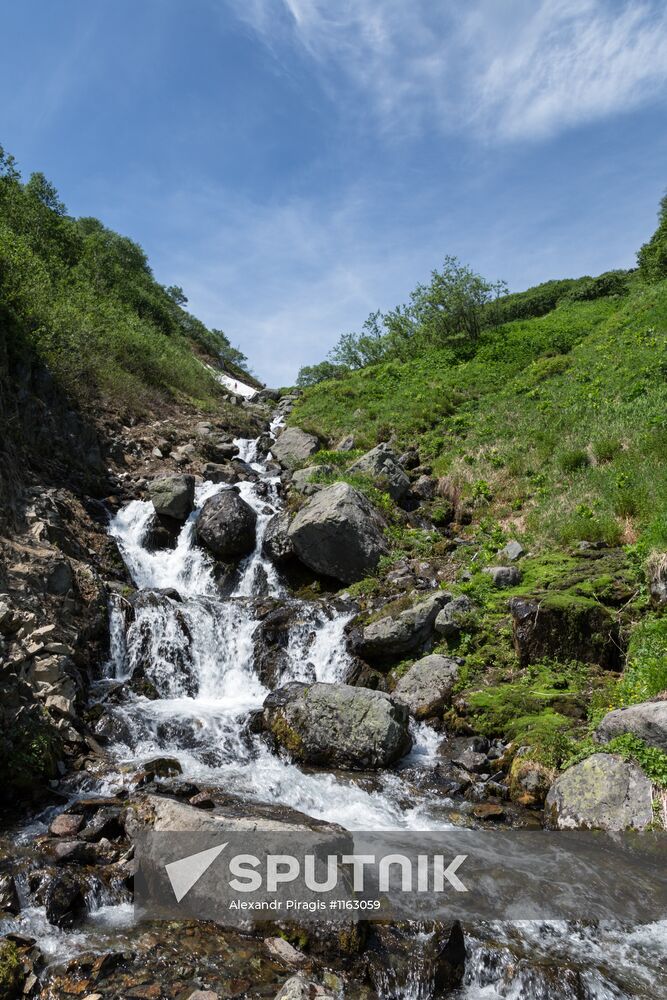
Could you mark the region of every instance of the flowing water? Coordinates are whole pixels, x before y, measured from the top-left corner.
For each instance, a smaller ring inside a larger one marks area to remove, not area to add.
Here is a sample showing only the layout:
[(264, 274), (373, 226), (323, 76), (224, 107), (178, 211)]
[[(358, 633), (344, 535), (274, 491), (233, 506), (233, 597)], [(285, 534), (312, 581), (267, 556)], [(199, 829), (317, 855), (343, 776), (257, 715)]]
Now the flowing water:
[[(137, 588), (146, 596), (129, 611), (124, 597), (113, 598), (110, 613), (110, 655), (101, 689), (102, 694), (141, 670), (158, 696), (130, 695), (110, 709), (114, 718), (113, 773), (105, 779), (107, 788), (118, 787), (147, 759), (166, 755), (179, 760), (184, 778), (208, 786), (218, 786), (247, 800), (291, 807), (317, 819), (333, 821), (352, 830), (432, 830), (448, 828), (451, 804), (425, 782), (413, 783), (414, 774), (432, 769), (441, 737), (425, 725), (414, 727), (414, 748), (397, 769), (372, 777), (302, 769), (278, 756), (247, 729), (250, 715), (260, 708), (270, 688), (258, 671), (256, 642), (261, 626), (261, 601), (272, 600), (289, 607), (288, 634), (272, 687), (293, 680), (337, 681), (344, 679), (351, 666), (343, 634), (354, 609), (341, 603), (299, 601), (289, 596), (274, 566), (262, 555), (262, 544), (269, 518), (280, 509), (278, 481), (258, 455), (258, 441), (238, 440), (239, 456), (256, 474), (256, 479), (237, 484), (242, 497), (257, 513), (257, 548), (240, 566), (231, 593), (222, 598), (212, 559), (195, 542), (196, 521), (204, 501), (226, 487), (207, 483), (196, 490), (196, 509), (181, 530), (175, 548), (151, 551), (147, 545), (154, 510), (149, 502), (134, 501), (116, 515), (110, 528)], [(460, 996), (473, 1000), (553, 1000), (569, 996), (589, 1000), (663, 997), (667, 963), (667, 926), (660, 924), (628, 932), (615, 928), (530, 923), (480, 926), (469, 931), (466, 980)], [(13, 926), (31, 930), (48, 952), (76, 951), (95, 937), (95, 924), (108, 929), (131, 922), (131, 908), (126, 900), (109, 902), (102, 894), (92, 905), (93, 926), (84, 933), (62, 933), (44, 925), (43, 910), (26, 910)], [(424, 958), (430, 935), (416, 930), (408, 967), (399, 974), (387, 967), (380, 984), (384, 997), (408, 1000), (430, 1000), (434, 991)]]

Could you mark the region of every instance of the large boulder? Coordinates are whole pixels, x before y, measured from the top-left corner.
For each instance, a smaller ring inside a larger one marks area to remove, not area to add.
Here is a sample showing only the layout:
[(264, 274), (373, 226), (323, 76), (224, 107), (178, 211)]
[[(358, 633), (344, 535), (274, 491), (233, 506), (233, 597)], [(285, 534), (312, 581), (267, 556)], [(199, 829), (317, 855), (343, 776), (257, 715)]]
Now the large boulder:
[(271, 693), (264, 702), (263, 718), (265, 727), (293, 759), (301, 763), (319, 766), (367, 770), (388, 766), (404, 755), (411, 747), (407, 709), (382, 692), (340, 684), (315, 683), (311, 685), (293, 682)]
[(292, 488), (301, 493), (310, 493), (308, 488), (317, 485), (310, 482), (312, 478), (315, 474), (328, 475), (334, 471), (333, 467), (329, 465), (320, 465), (316, 464), (297, 470), (292, 474), (291, 483)]
[(615, 710), (609, 713), (603, 718), (596, 731), (595, 736), (598, 741), (606, 743), (618, 736), (626, 734), (631, 734), (639, 738), (649, 745), (667, 753), (667, 701), (652, 701), (638, 704), (625, 708)]
[(653, 821), (651, 781), (637, 765), (617, 755), (598, 753), (571, 767), (557, 779), (550, 789), (545, 801), (545, 822), (548, 827), (561, 830), (582, 829), (596, 829), (617, 832), (629, 829), (643, 830)]
[(349, 467), (348, 472), (364, 475), (379, 480), (391, 497), (397, 501), (402, 499), (407, 493), (410, 487), (410, 481), (400, 465), (397, 457), (388, 444), (383, 442), (362, 456)]
[(438, 591), (404, 610), (396, 610), (391, 606), (387, 607), (378, 619), (365, 626), (357, 643), (357, 650), (363, 658), (371, 660), (395, 659), (420, 647), (431, 637), (435, 620), (442, 608), (452, 600), (452, 595), (442, 591)]
[(252, 552), (255, 546), (257, 514), (234, 489), (228, 489), (210, 497), (203, 505), (197, 524), (197, 540), (216, 556), (222, 559), (237, 558), (247, 555)]
[(319, 450), (319, 442), (317, 437), (296, 427), (289, 427), (282, 431), (271, 447), (271, 452), (274, 458), (285, 468), (292, 469), (305, 461)]
[(389, 552), (383, 533), (385, 522), (366, 497), (346, 483), (340, 482), (321, 490), (299, 511), (291, 523), (288, 536), (300, 561), (315, 572), (332, 577), (344, 583), (351, 583), (375, 571), (381, 556)]
[(461, 630), (470, 619), (476, 609), (471, 599), (464, 595), (460, 595), (446, 604), (438, 614), (434, 623), (434, 631), (446, 638), (456, 638)]
[(160, 478), (152, 481), (148, 486), (149, 496), (157, 514), (179, 522), (184, 522), (194, 508), (195, 482), (194, 476), (185, 474)]
[(412, 715), (418, 719), (428, 718), (441, 713), (451, 700), (453, 687), (458, 678), (459, 666), (453, 659), (437, 654), (431, 654), (417, 661), (399, 680), (393, 692), (393, 698), (406, 706)]
[(522, 667), (538, 662), (545, 658), (553, 658), (561, 662), (571, 660), (597, 664), (608, 669), (620, 668), (621, 647), (618, 623), (608, 609), (593, 600), (557, 592), (543, 597), (510, 599), (509, 605), (513, 619), (514, 644)]
[(270, 519), (266, 527), (263, 539), (262, 550), (264, 555), (277, 565), (285, 563), (294, 557), (294, 549), (289, 535), (290, 517), (288, 511), (280, 511)]

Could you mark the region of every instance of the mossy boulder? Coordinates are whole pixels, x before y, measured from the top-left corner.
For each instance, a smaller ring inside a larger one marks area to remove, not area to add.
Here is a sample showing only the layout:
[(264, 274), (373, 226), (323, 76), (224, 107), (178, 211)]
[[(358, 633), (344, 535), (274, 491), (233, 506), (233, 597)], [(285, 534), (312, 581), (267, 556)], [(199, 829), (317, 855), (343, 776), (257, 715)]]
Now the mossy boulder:
[(555, 777), (554, 771), (543, 764), (518, 753), (512, 763), (509, 778), (509, 784), (510, 798), (515, 802), (527, 808), (542, 808), (547, 795)]
[(562, 830), (593, 829), (615, 832), (631, 829), (644, 831), (653, 821), (651, 781), (637, 765), (618, 755), (599, 753), (589, 757), (565, 771), (552, 786), (545, 801), (545, 823), (549, 828)]
[(271, 693), (264, 702), (263, 723), (265, 728), (294, 761), (306, 764), (347, 769), (368, 770), (388, 766), (404, 755), (411, 747), (407, 708), (380, 691), (339, 684), (293, 682)]
[(459, 675), (459, 665), (454, 659), (438, 654), (431, 654), (415, 662), (400, 678), (393, 692), (394, 699), (405, 705), (413, 716), (419, 720), (440, 714), (451, 701), (452, 692)]
[(630, 734), (640, 739), (649, 746), (667, 753), (667, 699), (637, 704), (610, 712), (603, 718), (596, 731), (595, 738), (603, 744), (619, 736)]
[(622, 654), (619, 625), (614, 615), (605, 607), (594, 600), (563, 592), (554, 592), (541, 597), (514, 597), (509, 602), (513, 620), (513, 634), (515, 649), (521, 665), (526, 666), (549, 658), (562, 661), (575, 660), (586, 663), (595, 663), (607, 669), (620, 670)]

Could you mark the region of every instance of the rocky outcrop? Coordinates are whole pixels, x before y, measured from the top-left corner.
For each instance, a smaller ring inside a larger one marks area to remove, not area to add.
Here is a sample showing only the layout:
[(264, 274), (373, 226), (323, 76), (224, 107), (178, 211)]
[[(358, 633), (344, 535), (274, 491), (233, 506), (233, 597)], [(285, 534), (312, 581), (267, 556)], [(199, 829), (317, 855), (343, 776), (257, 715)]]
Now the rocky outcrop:
[(196, 531), (198, 541), (217, 557), (223, 559), (235, 559), (249, 554), (254, 550), (257, 514), (234, 489), (228, 489), (210, 497), (203, 505), (197, 524)]
[(592, 600), (563, 593), (555, 593), (541, 598), (513, 598), (509, 603), (513, 619), (514, 644), (522, 666), (537, 662), (546, 657), (551, 657), (560, 661), (571, 660), (598, 664), (607, 669), (619, 669), (621, 657), (621, 648), (618, 624), (611, 613), (602, 605)]
[(348, 472), (352, 474), (359, 474), (368, 476), (378, 481), (395, 501), (400, 501), (407, 493), (410, 487), (410, 481), (400, 465), (397, 457), (387, 443), (381, 443), (358, 459), (349, 467)]
[(411, 714), (419, 720), (440, 714), (450, 702), (453, 688), (458, 678), (459, 666), (455, 660), (438, 654), (432, 654), (419, 660), (401, 677), (392, 693), (393, 698), (406, 706)]
[(290, 516), (288, 511), (280, 511), (271, 518), (266, 527), (262, 545), (263, 554), (277, 565), (284, 564), (294, 557), (294, 547), (289, 536)]
[(485, 568), (483, 572), (491, 577), (494, 585), (498, 588), (505, 588), (518, 585), (521, 581), (521, 572), (517, 567), (511, 566), (495, 566)]
[(437, 591), (418, 603), (402, 610), (396, 610), (390, 606), (381, 612), (381, 616), (364, 627), (357, 642), (357, 650), (364, 659), (374, 660), (396, 659), (421, 647), (431, 637), (435, 620), (442, 608), (452, 600), (452, 595), (442, 591)]
[(272, 445), (271, 450), (272, 455), (284, 468), (293, 469), (319, 450), (319, 442), (315, 435), (310, 434), (296, 427), (289, 427), (283, 430)]
[(178, 522), (184, 522), (192, 511), (194, 507), (195, 484), (194, 475), (178, 475), (153, 480), (149, 485), (148, 492), (156, 512), (160, 516), (169, 518)]
[(381, 556), (389, 551), (383, 535), (385, 523), (368, 499), (346, 483), (340, 482), (321, 490), (297, 514), (290, 525), (288, 535), (297, 556), (303, 564), (317, 573), (332, 577), (344, 583), (351, 583), (375, 571)]
[(576, 829), (596, 829), (614, 832), (646, 829), (653, 820), (651, 782), (637, 765), (616, 755), (598, 753), (571, 767), (560, 776), (551, 787), (545, 801), (545, 822), (548, 827), (561, 830)]
[(340, 684), (317, 683), (313, 684), (291, 683), (270, 694), (264, 704), (263, 716), (265, 728), (292, 759), (305, 764), (361, 770), (367, 770), (388, 766), (404, 755), (411, 746), (407, 709), (382, 692)]
[(602, 743), (606, 743), (618, 736), (626, 734), (631, 734), (644, 741), (648, 745), (667, 753), (667, 701), (652, 701), (638, 704), (625, 708), (615, 710), (607, 714), (602, 720), (595, 733), (595, 739)]

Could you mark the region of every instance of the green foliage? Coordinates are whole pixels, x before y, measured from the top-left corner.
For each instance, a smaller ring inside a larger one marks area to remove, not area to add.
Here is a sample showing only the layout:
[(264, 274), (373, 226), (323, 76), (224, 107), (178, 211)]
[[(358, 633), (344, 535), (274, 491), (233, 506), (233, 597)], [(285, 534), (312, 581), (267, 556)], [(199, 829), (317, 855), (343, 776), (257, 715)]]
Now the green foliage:
[(18, 949), (13, 942), (5, 940), (0, 945), (0, 1000), (17, 1000), (22, 992), (22, 986), (24, 978), (23, 966)]
[(645, 281), (652, 282), (657, 282), (667, 277), (667, 194), (661, 200), (659, 212), (659, 221), (657, 229), (649, 241), (641, 247), (637, 257), (640, 274)]
[(94, 218), (70, 218), (53, 185), (39, 172), (23, 184), (13, 159), (0, 148), (0, 300), (8, 314), (2, 330), (10, 361), (32, 356), (48, 366), (64, 389), (84, 404), (106, 397), (132, 410), (140, 410), (147, 402), (170, 396), (190, 400), (210, 409), (220, 400), (222, 391), (213, 374), (196, 355), (240, 364), (245, 360), (220, 331), (210, 331), (183, 308), (187, 300), (180, 287), (163, 288), (154, 278), (142, 247), (110, 230)]
[(317, 364), (309, 366), (303, 366), (299, 371), (297, 376), (296, 385), (302, 388), (318, 384), (323, 381), (341, 377), (347, 372), (347, 368), (343, 365), (338, 365), (326, 360)]
[(569, 449), (562, 452), (558, 455), (558, 464), (562, 471), (567, 473), (571, 473), (583, 468), (589, 464), (589, 456), (585, 450), (580, 449)]
[(602, 753), (617, 754), (638, 764), (650, 780), (661, 789), (667, 789), (667, 754), (657, 748), (649, 746), (641, 739), (631, 734), (623, 734), (604, 744), (594, 741), (592, 736), (580, 741), (565, 741), (565, 753), (560, 766), (567, 768), (582, 761), (595, 754)]

